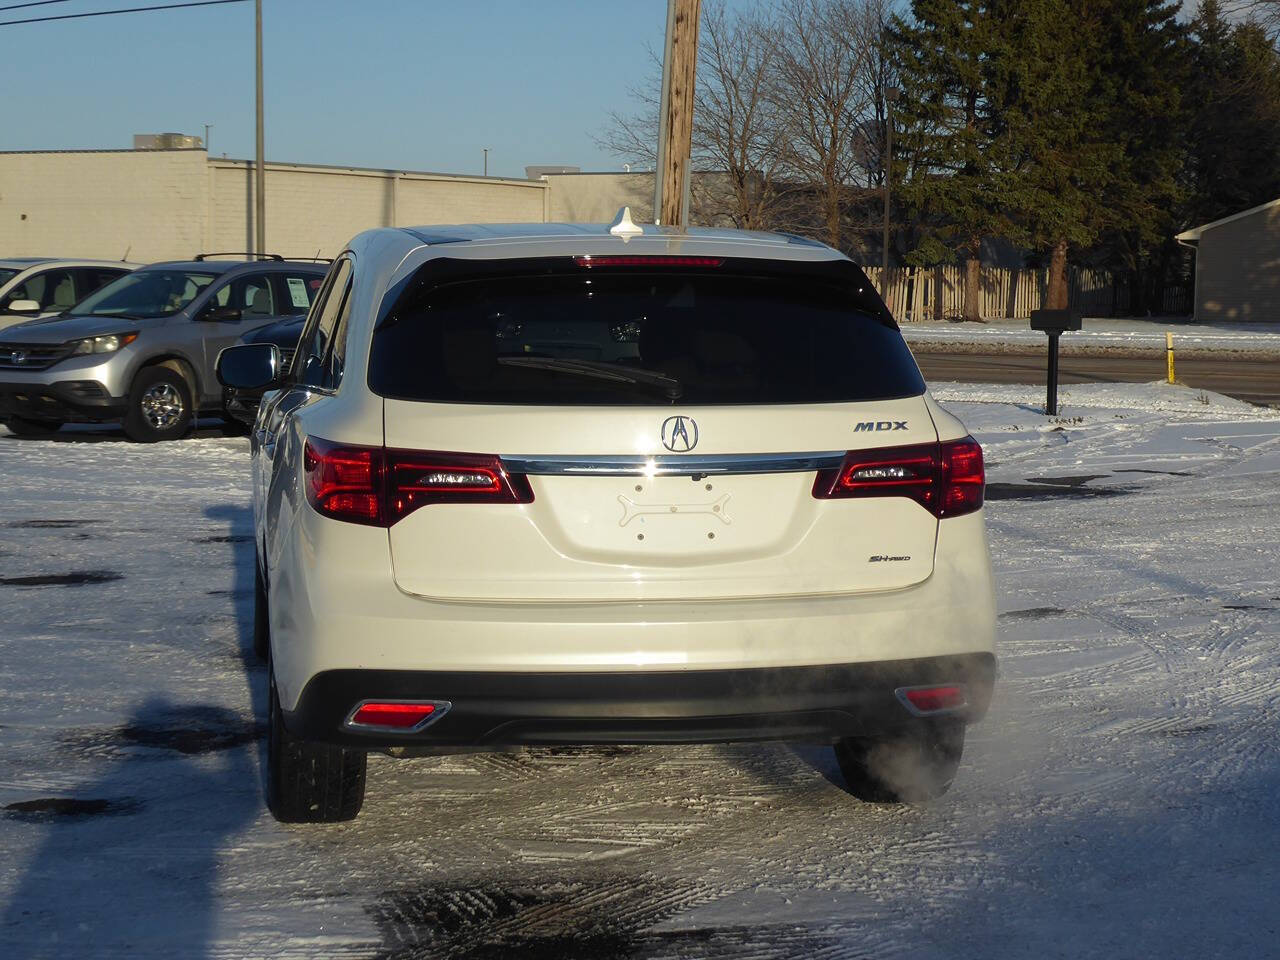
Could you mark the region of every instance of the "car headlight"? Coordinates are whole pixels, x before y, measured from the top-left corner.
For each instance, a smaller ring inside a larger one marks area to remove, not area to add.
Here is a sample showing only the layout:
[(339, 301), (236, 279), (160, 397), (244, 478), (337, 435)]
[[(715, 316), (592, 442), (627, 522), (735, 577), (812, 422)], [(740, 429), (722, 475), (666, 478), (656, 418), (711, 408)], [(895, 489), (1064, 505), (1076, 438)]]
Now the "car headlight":
[(94, 354), (104, 354), (114, 352), (134, 341), (137, 337), (138, 333), (125, 333), (112, 335), (99, 336), (83, 339), (75, 342), (72, 351), (72, 355)]

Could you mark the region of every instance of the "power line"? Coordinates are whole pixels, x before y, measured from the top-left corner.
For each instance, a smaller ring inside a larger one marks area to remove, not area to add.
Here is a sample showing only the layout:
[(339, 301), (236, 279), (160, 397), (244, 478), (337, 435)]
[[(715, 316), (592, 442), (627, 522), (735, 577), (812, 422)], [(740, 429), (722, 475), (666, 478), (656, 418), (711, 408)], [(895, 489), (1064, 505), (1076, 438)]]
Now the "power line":
[[(192, 0), (192, 2), (175, 3), (160, 5), (64, 15), (50, 16), (9, 21), (0, 21), (1, 26), (74, 19), (131, 13), (206, 6), (233, 3), (247, 2), (247, 0)], [(60, 2), (60, 0), (41, 0), (41, 2)]]
[(57, 3), (67, 2), (67, 0), (36, 0), (32, 2), (19, 3), (0, 7), (0, 11), (5, 11), (15, 9), (45, 5)]

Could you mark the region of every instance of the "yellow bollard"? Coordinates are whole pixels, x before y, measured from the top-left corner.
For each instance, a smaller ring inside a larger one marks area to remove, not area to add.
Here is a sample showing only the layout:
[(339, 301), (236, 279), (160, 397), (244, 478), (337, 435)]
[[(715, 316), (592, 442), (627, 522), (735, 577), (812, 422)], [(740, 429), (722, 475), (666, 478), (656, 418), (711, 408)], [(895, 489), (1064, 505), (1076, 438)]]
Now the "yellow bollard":
[(1171, 384), (1175, 384), (1175, 366), (1173, 344), (1173, 336), (1171, 332), (1166, 332), (1167, 377), (1167, 382)]

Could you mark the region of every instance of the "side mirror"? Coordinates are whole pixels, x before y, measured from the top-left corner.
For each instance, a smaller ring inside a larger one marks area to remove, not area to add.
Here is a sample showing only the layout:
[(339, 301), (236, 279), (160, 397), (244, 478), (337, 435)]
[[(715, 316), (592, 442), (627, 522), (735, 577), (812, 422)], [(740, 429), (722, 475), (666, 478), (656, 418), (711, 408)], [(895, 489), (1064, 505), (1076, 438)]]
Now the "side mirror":
[(242, 313), (241, 309), (231, 306), (225, 306), (219, 307), (215, 306), (207, 309), (201, 314), (200, 319), (207, 322), (239, 322), (242, 318)]
[(38, 301), (27, 299), (11, 300), (6, 307), (6, 311), (12, 313), (38, 313), (41, 309)]
[(279, 383), (283, 376), (279, 351), (275, 344), (265, 343), (238, 344), (225, 348), (219, 353), (215, 367), (216, 376), (221, 385), (228, 388), (246, 390), (270, 389)]

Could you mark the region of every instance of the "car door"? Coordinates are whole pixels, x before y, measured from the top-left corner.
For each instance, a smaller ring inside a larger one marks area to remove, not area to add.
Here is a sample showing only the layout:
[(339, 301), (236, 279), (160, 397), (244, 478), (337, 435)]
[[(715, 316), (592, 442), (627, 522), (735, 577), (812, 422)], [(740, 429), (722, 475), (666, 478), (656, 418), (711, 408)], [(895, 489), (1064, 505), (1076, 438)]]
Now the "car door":
[(282, 475), (278, 446), (279, 440), (286, 435), (290, 419), (297, 410), (321, 398), (332, 395), (337, 388), (341, 373), (333, 368), (333, 346), (345, 329), (344, 319), (348, 311), (354, 264), (353, 255), (346, 254), (335, 262), (312, 306), (299, 341), (297, 352), (285, 383), (279, 391), (266, 394), (261, 403), (252, 438), (255, 516), (259, 542), (265, 545), (268, 570), (274, 556), (273, 545), (278, 542), (281, 516), (291, 516), (292, 505), (282, 502), (290, 493), (287, 483), (279, 482)]
[(236, 343), (246, 334), (279, 319), (277, 294), (267, 271), (239, 274), (214, 290), (197, 315), (203, 355), (203, 371), (202, 382), (210, 389), (216, 386), (215, 367), (217, 357), (221, 350)]

